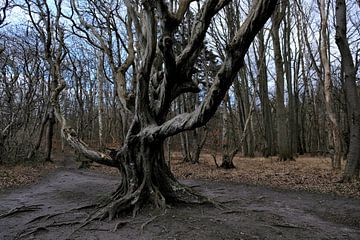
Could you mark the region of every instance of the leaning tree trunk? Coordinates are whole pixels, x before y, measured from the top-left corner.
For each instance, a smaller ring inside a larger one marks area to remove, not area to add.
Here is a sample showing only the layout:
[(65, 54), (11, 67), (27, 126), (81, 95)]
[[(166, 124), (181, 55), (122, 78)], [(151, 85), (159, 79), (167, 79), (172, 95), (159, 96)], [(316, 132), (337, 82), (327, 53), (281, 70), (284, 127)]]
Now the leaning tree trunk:
[(349, 118), (350, 134), (350, 141), (346, 165), (343, 177), (343, 181), (350, 181), (359, 177), (360, 161), (360, 98), (357, 91), (356, 80), (356, 73), (346, 34), (346, 5), (344, 0), (336, 0), (336, 43), (340, 51), (345, 77), (345, 91), (347, 103), (347, 109)]

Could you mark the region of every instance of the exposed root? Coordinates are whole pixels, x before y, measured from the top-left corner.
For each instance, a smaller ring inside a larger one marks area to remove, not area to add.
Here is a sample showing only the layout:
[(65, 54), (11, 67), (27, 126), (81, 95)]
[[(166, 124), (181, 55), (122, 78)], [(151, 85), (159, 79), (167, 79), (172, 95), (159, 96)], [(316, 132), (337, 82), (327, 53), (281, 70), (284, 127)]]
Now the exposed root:
[[(71, 239), (71, 236), (81, 229), (88, 225), (94, 221), (99, 220), (103, 220), (108, 217), (110, 221), (111, 220), (115, 217), (115, 215), (116, 211), (122, 211), (126, 209), (122, 207), (121, 209), (120, 204), (124, 203), (128, 203), (129, 198), (126, 200), (122, 198), (118, 200), (114, 201), (113, 197), (117, 195), (115, 193), (112, 198), (105, 202), (99, 205), (99, 209), (98, 209), (87, 217), (82, 223), (81, 225), (72, 231), (68, 238)], [(116, 227), (116, 225), (114, 229), (118, 228)]]
[(176, 181), (175, 180), (172, 184), (175, 195), (174, 201), (186, 204), (208, 204), (216, 207), (220, 209), (228, 208), (222, 204), (208, 197), (202, 195), (193, 190), (192, 188), (184, 185)]
[(112, 231), (113, 232), (115, 232), (119, 229), (123, 227), (132, 221), (119, 221), (114, 227)]
[[(91, 221), (95, 220), (95, 217), (91, 218), (92, 219), (88, 221), (89, 217), (84, 221), (76, 220), (72, 221), (56, 222), (49, 223), (39, 227), (30, 227), (21, 232), (18, 236), (18, 238), (22, 238), (34, 234), (39, 231), (46, 230), (51, 227), (59, 227), (69, 225), (83, 224), (78, 228), (73, 232), (73, 233), (90, 223)], [(44, 222), (49, 220), (60, 215), (66, 214), (74, 211), (86, 209), (91, 208), (96, 206), (96, 204), (88, 204), (90, 205), (86, 205), (70, 209), (62, 212), (51, 214), (47, 214), (38, 216), (26, 223), (26, 225), (31, 224), (38, 221), (42, 221)], [(87, 215), (89, 214), (85, 213), (83, 213)]]
[(224, 204), (231, 203), (244, 201), (244, 199), (231, 199), (233, 200), (222, 201), (219, 203)]
[(20, 233), (15, 239), (19, 239), (24, 238), (37, 233), (37, 232), (44, 231), (49, 231), (46, 227), (40, 226), (42, 227), (38, 227), (34, 228), (27, 232), (26, 231), (30, 229), (27, 229)]
[(81, 224), (83, 222), (81, 221), (66, 221), (62, 222), (56, 222), (45, 226), (48, 227), (57, 227), (71, 225)]
[(141, 236), (142, 235), (146, 226), (158, 218), (158, 217), (163, 216), (166, 214), (166, 209), (164, 212), (158, 215), (152, 217), (147, 221), (141, 225), (141, 230), (140, 228), (141, 232)]
[(66, 211), (61, 212), (52, 214), (47, 214), (38, 216), (26, 223), (26, 225), (38, 221), (43, 220), (41, 221), (46, 221), (57, 216), (69, 213), (74, 211), (81, 210), (94, 207), (97, 205), (95, 204), (91, 204), (83, 206), (82, 206), (75, 208), (70, 209)]
[(73, 208), (66, 212), (68, 212), (78, 210), (82, 210), (95, 207), (99, 205), (97, 204), (89, 204), (87, 205), (82, 206), (75, 208)]
[(36, 221), (44, 219), (46, 220), (52, 215), (48, 214), (44, 214), (46, 215), (41, 215), (27, 222), (25, 225), (27, 225)]
[[(35, 234), (40, 231), (49, 231), (48, 228), (55, 227), (59, 227), (69, 225), (73, 225), (83, 223), (80, 221), (66, 221), (62, 222), (56, 222), (37, 227), (32, 228), (28, 228), (19, 233), (16, 239), (20, 239)], [(44, 216), (39, 216), (42, 217)]]
[(33, 211), (40, 210), (43, 205), (41, 204), (36, 204), (38, 205), (23, 206), (17, 207), (13, 209), (12, 209), (8, 212), (1, 215), (0, 214), (0, 219), (3, 218), (11, 216), (18, 213), (28, 212)]
[(273, 224), (270, 226), (285, 228), (294, 228), (303, 229), (307, 229), (301, 226), (291, 224), (287, 224), (287, 223), (285, 224)]
[(220, 214), (234, 214), (243, 213), (246, 211), (244, 210), (240, 209), (242, 210), (237, 209), (233, 209), (231, 210), (225, 211)]

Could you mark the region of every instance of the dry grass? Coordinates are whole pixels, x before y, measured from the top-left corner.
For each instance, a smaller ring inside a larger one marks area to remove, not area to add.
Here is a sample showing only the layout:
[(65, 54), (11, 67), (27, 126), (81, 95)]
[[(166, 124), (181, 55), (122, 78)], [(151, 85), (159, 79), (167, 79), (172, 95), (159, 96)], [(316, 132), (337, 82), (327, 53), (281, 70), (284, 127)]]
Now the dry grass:
[[(183, 163), (180, 153), (172, 153), (171, 167), (176, 176), (182, 178), (189, 178), (230, 181), (260, 185), (270, 186), (278, 188), (304, 190), (315, 192), (330, 193), (346, 196), (360, 198), (360, 182), (346, 183), (339, 183), (342, 171), (332, 171), (329, 158), (319, 157), (300, 157), (293, 161), (280, 162), (275, 158), (253, 158), (235, 157), (234, 162), (236, 169), (228, 170), (217, 168), (210, 154), (202, 154), (200, 160), (200, 164)], [(218, 155), (217, 159), (222, 159)]]

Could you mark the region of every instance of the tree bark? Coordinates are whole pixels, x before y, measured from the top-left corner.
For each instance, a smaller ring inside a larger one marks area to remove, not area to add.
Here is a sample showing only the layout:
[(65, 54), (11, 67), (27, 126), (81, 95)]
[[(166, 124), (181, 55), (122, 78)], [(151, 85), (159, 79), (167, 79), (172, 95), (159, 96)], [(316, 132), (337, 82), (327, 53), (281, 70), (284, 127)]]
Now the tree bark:
[(230, 138), (229, 137), (229, 115), (227, 107), (228, 99), (229, 97), (227, 93), (223, 101), (222, 118), (222, 163), (219, 167), (227, 169), (235, 168), (234, 164), (233, 164), (231, 156), (229, 154), (230, 143), (229, 142)]
[(49, 118), (49, 114), (46, 110), (42, 119), (40, 127), (39, 134), (38, 138), (34, 146), (28, 154), (27, 156), (27, 160), (29, 160), (33, 158), (36, 152), (39, 148), (40, 147), (43, 136), (44, 131), (47, 121), (48, 123)]
[(283, 62), (281, 50), (279, 33), (280, 29), (280, 25), (285, 15), (287, 4), (287, 0), (281, 4), (277, 6), (277, 9), (272, 16), (272, 23), (273, 23), (271, 31), (273, 42), (275, 59), (276, 77), (276, 110), (277, 132), (278, 156), (280, 160), (288, 160), (293, 158), (291, 150), (289, 144), (288, 125), (288, 121), (284, 101), (284, 75)]
[(261, 105), (261, 109), (263, 121), (264, 129), (265, 140), (265, 144), (263, 152), (264, 157), (268, 157), (275, 154), (274, 143), (273, 121), (271, 115), (271, 109), (268, 91), (268, 80), (267, 76), (266, 55), (265, 48), (266, 50), (264, 35), (263, 30), (258, 33), (259, 55), (257, 64), (259, 71), (258, 77), (259, 87), (259, 94)]
[(297, 128), (295, 124), (295, 109), (294, 102), (295, 102), (293, 90), (293, 85), (292, 72), (293, 68), (292, 63), (293, 58), (291, 48), (291, 40), (290, 35), (292, 22), (291, 24), (290, 10), (291, 6), (289, 6), (285, 14), (284, 21), (284, 30), (283, 47), (283, 58), (285, 74), (286, 78), (287, 94), (287, 100), (288, 104), (287, 109), (288, 128), (287, 132), (288, 136), (288, 143), (289, 149), (292, 155), (296, 153), (297, 147), (296, 149), (297, 143)]
[(329, 43), (328, 42), (328, 33), (327, 29), (328, 15), (326, 8), (325, 0), (320, 0), (319, 4), (321, 19), (321, 60), (324, 71), (324, 84), (325, 102), (325, 106), (327, 115), (330, 122), (330, 128), (331, 128), (334, 151), (334, 155), (332, 158), (332, 165), (333, 169), (341, 169), (341, 144), (340, 131), (338, 121), (335, 113), (333, 109), (332, 84), (331, 80), (330, 65), (330, 60), (328, 54)]
[(356, 74), (354, 65), (348, 42), (346, 34), (346, 5), (344, 0), (336, 0), (336, 43), (341, 54), (342, 66), (343, 64), (345, 79), (345, 90), (349, 120), (350, 136), (349, 153), (348, 151), (347, 161), (343, 176), (343, 181), (350, 181), (359, 178), (360, 160), (360, 98), (358, 92), (358, 88), (356, 85)]
[(98, 131), (99, 137), (99, 145), (101, 150), (104, 146), (104, 141), (103, 137), (104, 129), (103, 131), (104, 125), (103, 117), (104, 111), (103, 97), (104, 73), (104, 67), (103, 69), (104, 63), (104, 57), (103, 53), (99, 52), (98, 55), (97, 77), (98, 83), (98, 115), (99, 133)]
[[(192, 80), (192, 72), (194, 64), (200, 52), (208, 28), (214, 15), (226, 5), (228, 1), (207, 0), (203, 5), (193, 25), (192, 32), (187, 44), (181, 53), (175, 57), (173, 46), (173, 39), (171, 33), (178, 27), (183, 15), (180, 6), (176, 14), (169, 12), (164, 1), (157, 1), (155, 15), (155, 7), (152, 1), (143, 1), (141, 6), (143, 28), (138, 37), (141, 41), (142, 48), (139, 54), (140, 59), (136, 74), (137, 82), (136, 88), (135, 113), (123, 146), (114, 157), (92, 150), (80, 139), (69, 125), (61, 112), (58, 100), (60, 92), (65, 88), (65, 81), (59, 81), (57, 87), (52, 90), (51, 103), (55, 110), (55, 114), (61, 126), (62, 136), (75, 148), (94, 161), (110, 166), (118, 168), (121, 174), (120, 185), (101, 211), (94, 217), (104, 217), (115, 218), (121, 211), (132, 210), (135, 214), (144, 203), (151, 203), (157, 207), (165, 207), (165, 204), (174, 202), (197, 203), (210, 202), (207, 198), (200, 196), (177, 181), (170, 171), (165, 161), (163, 147), (165, 139), (176, 134), (204, 126), (213, 116), (224, 98), (240, 68), (244, 66), (244, 57), (256, 35), (268, 20), (277, 2), (276, 0), (259, 0), (255, 2), (246, 19), (229, 44), (224, 61), (217, 73), (209, 90), (200, 105), (191, 112), (180, 114), (167, 120), (167, 115), (172, 102), (180, 95), (186, 92), (198, 92), (197, 85)], [(163, 74), (152, 74), (160, 66), (156, 66), (155, 58), (157, 49), (159, 49), (163, 58)], [(157, 41), (158, 32), (156, 20), (158, 15), (161, 21), (160, 26), (168, 26), (160, 32), (167, 34)], [(188, 4), (192, 1), (179, 1), (180, 5)], [(159, 89), (161, 93), (156, 93), (154, 89)], [(127, 0), (129, 9), (132, 5)]]
[(54, 109), (51, 107), (49, 112), (48, 115), (49, 115), (48, 122), (47, 138), (47, 142), (45, 156), (45, 161), (47, 161), (51, 162), (51, 155), (53, 147), (53, 143), (54, 127), (56, 122), (55, 119), (54, 113)]

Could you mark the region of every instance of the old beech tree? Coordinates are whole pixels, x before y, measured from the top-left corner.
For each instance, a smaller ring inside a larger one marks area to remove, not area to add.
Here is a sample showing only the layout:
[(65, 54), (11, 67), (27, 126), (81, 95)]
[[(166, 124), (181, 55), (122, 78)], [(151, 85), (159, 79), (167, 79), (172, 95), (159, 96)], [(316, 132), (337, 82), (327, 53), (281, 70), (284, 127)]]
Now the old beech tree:
[(171, 10), (168, 2), (163, 0), (155, 1), (146, 0), (140, 1), (124, 0), (128, 14), (135, 31), (136, 47), (136, 53), (133, 61), (134, 71), (127, 74), (135, 74), (135, 106), (126, 110), (132, 112), (132, 121), (123, 144), (114, 155), (110, 156), (89, 148), (82, 140), (78, 138), (75, 132), (67, 123), (61, 111), (59, 101), (59, 95), (65, 87), (65, 82), (56, 73), (57, 69), (55, 60), (54, 73), (55, 81), (53, 82), (51, 102), (55, 111), (55, 115), (61, 126), (61, 133), (71, 146), (93, 161), (113, 167), (118, 168), (121, 174), (119, 187), (99, 213), (104, 217), (115, 218), (119, 212), (132, 209), (135, 213), (143, 204), (150, 203), (158, 207), (164, 207), (166, 203), (177, 202), (200, 203), (207, 201), (205, 197), (199, 195), (177, 181), (165, 163), (163, 145), (166, 138), (187, 130), (195, 129), (206, 124), (216, 111), (239, 70), (243, 67), (245, 54), (256, 35), (262, 28), (271, 15), (276, 6), (277, 0), (259, 0), (253, 1), (252, 6), (245, 20), (227, 46), (225, 58), (203, 100), (193, 112), (179, 114), (169, 119), (168, 114), (172, 102), (180, 95), (188, 92), (199, 93), (197, 78), (193, 77), (194, 71), (193, 67), (202, 50), (205, 36), (213, 17), (231, 1), (227, 0), (211, 0), (203, 1), (193, 23), (191, 33), (186, 45), (175, 55), (175, 35), (189, 8), (192, 0), (180, 0), (177, 5), (171, 5), (176, 10)]

